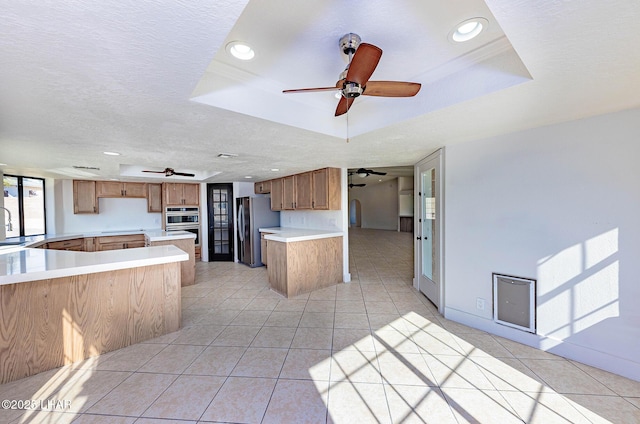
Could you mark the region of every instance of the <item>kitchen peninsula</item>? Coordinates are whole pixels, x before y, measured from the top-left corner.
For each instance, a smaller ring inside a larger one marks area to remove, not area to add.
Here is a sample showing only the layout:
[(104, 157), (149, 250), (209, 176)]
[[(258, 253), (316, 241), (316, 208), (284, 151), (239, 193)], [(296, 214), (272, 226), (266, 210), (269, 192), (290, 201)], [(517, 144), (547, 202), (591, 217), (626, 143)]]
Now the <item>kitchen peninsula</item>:
[(302, 229), (282, 227), (260, 228), (264, 243), (262, 247), (267, 249), (267, 262), (268, 277), (271, 289), (286, 297), (291, 297), (306, 293), (343, 282), (343, 235), (341, 231)]
[[(181, 262), (189, 261), (189, 254), (172, 245), (131, 248), (122, 250), (86, 251), (61, 250), (44, 248), (64, 241), (98, 237), (99, 235), (78, 234), (61, 236), (38, 236), (15, 241), (20, 245), (5, 245), (0, 248), (0, 384), (11, 381), (107, 352), (178, 330), (181, 324)], [(194, 235), (169, 234), (150, 232), (144, 235), (149, 242), (175, 237), (179, 240)]]

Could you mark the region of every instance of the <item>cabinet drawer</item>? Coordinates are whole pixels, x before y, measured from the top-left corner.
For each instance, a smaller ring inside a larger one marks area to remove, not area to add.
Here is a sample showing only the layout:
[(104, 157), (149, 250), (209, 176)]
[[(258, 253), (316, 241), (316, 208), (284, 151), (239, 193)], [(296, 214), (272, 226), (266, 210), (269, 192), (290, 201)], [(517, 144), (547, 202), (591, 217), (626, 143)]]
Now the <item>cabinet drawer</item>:
[(47, 245), (47, 249), (60, 250), (65, 250), (82, 251), (84, 246), (83, 238), (77, 238), (79, 239), (63, 240), (64, 241), (48, 242)]

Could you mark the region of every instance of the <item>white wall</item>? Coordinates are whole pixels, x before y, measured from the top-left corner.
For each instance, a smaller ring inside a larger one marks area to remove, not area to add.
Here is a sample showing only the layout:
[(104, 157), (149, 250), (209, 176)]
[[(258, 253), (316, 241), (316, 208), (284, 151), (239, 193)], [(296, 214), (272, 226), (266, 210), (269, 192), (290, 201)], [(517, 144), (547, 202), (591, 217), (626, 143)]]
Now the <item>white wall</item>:
[[(636, 306), (640, 297), (640, 167), (637, 162), (640, 157), (640, 109), (636, 109), (447, 147), (445, 186), (445, 294), (446, 316), (486, 330), (605, 369), (640, 380), (640, 309)], [(491, 323), (492, 271), (537, 279), (537, 336)], [(476, 298), (484, 298), (488, 303), (484, 311), (476, 309)]]
[[(142, 229), (160, 229), (162, 225), (162, 213), (147, 213), (147, 199), (127, 199), (105, 198), (99, 199), (99, 214), (73, 214), (73, 185), (72, 180), (57, 180), (54, 188), (55, 198), (55, 233), (60, 234)], [(48, 228), (49, 234), (54, 232)]]
[(394, 179), (385, 182), (374, 184), (369, 183), (364, 187), (355, 187), (349, 190), (349, 202), (354, 199), (360, 200), (361, 205), (361, 227), (364, 228), (390, 230), (398, 230), (399, 203), (398, 194), (398, 180)]

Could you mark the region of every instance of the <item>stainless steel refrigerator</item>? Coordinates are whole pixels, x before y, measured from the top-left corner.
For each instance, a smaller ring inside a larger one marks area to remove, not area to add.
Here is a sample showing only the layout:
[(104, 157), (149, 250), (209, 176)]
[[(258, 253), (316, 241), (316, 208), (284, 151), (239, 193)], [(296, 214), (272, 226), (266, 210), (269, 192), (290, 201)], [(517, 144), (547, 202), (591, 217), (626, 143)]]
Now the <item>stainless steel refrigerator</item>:
[(262, 266), (261, 257), (261, 242), (259, 228), (278, 227), (280, 224), (280, 212), (271, 211), (270, 198), (266, 197), (242, 197), (236, 199), (236, 229), (238, 245), (238, 261), (253, 267)]

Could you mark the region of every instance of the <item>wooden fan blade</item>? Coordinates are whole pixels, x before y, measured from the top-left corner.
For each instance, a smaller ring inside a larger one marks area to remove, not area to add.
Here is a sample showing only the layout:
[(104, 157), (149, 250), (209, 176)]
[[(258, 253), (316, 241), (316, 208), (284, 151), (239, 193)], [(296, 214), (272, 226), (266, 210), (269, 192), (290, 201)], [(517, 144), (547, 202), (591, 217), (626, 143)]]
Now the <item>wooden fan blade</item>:
[(381, 57), (382, 53), (381, 49), (373, 45), (366, 43), (361, 43), (358, 47), (349, 66), (346, 77), (347, 81), (359, 84), (364, 87), (376, 68)]
[(195, 177), (195, 174), (190, 173), (174, 172), (173, 171), (172, 175), (182, 176), (191, 177)]
[(339, 101), (335, 114), (336, 117), (345, 114), (351, 106), (352, 105), (355, 98), (347, 98), (343, 96), (342, 96)]
[(421, 87), (421, 83), (393, 81), (369, 81), (366, 85), (364, 89), (363, 95), (389, 97), (411, 97), (416, 95), (419, 91)]
[(165, 173), (165, 171), (156, 171), (144, 170), (141, 172), (152, 173)]
[(298, 93), (311, 92), (330, 91), (334, 91), (340, 89), (339, 87), (319, 87), (317, 88), (313, 88), (293, 89), (283, 90), (283, 93)]

